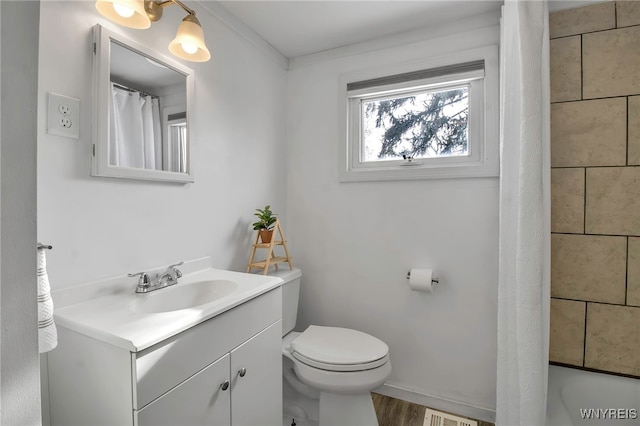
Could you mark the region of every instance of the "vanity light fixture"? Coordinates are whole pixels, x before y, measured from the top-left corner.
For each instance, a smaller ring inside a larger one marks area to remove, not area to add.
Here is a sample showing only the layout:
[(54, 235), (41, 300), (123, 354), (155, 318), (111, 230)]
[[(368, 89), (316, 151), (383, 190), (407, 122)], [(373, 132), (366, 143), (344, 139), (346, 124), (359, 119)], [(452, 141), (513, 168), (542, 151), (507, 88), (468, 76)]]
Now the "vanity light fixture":
[(175, 4), (179, 6), (188, 13), (179, 25), (176, 36), (169, 45), (169, 49), (172, 54), (182, 59), (195, 62), (207, 62), (211, 56), (205, 44), (203, 30), (193, 10), (187, 7), (180, 0), (166, 0), (162, 1), (150, 0), (97, 0), (95, 5), (97, 10), (105, 17), (117, 24), (132, 28), (141, 29), (149, 28), (152, 22), (158, 21), (162, 16), (163, 8)]

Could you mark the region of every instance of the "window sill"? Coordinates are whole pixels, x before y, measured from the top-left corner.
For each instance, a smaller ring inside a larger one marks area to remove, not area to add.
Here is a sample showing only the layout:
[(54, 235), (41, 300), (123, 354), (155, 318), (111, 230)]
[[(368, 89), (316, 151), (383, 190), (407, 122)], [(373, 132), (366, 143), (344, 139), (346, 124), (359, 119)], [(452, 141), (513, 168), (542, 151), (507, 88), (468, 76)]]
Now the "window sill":
[(497, 159), (493, 161), (489, 160), (481, 163), (472, 163), (437, 165), (422, 165), (383, 167), (377, 167), (355, 168), (350, 169), (344, 168), (340, 171), (339, 182), (377, 181), (404, 180), (433, 179), (471, 178), (480, 177), (495, 177), (499, 176), (499, 165)]

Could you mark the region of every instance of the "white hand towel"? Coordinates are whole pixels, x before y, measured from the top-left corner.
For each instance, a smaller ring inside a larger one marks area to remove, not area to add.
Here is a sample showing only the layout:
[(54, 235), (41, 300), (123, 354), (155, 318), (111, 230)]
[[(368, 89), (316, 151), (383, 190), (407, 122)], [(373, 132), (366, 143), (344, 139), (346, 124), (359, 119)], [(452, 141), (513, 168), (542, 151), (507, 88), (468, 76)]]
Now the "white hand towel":
[(38, 311), (39, 345), (39, 352), (44, 353), (54, 349), (57, 345), (57, 330), (55, 325), (53, 316), (54, 308), (50, 292), (50, 287), (46, 267), (46, 257), (44, 249), (38, 249), (37, 266), (37, 283), (38, 289), (37, 293)]

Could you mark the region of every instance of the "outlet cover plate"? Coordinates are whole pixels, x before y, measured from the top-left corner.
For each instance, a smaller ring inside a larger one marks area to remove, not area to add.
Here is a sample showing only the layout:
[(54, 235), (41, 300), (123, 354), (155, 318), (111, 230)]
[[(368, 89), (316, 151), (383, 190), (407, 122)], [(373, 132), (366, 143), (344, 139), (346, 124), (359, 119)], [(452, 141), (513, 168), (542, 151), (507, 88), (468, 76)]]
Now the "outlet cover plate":
[(79, 139), (79, 129), (80, 125), (79, 118), (79, 109), (80, 103), (79, 99), (69, 97), (50, 92), (48, 95), (47, 131), (47, 133), (54, 135)]

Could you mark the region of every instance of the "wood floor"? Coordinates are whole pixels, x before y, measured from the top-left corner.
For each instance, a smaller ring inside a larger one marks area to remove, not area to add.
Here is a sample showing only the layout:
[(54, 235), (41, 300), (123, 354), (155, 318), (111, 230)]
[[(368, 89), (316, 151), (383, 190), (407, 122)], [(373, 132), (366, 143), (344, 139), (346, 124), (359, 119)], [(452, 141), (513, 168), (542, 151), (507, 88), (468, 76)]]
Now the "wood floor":
[(372, 392), (372, 397), (378, 420), (380, 426), (423, 426), (425, 414), (425, 407), (405, 401), (378, 394)]
[[(386, 396), (380, 394), (372, 393), (372, 397), (378, 420), (380, 426), (423, 426), (425, 414), (425, 407), (405, 401)], [(478, 421), (478, 426), (495, 426), (491, 423)]]

